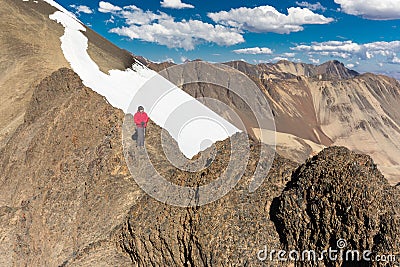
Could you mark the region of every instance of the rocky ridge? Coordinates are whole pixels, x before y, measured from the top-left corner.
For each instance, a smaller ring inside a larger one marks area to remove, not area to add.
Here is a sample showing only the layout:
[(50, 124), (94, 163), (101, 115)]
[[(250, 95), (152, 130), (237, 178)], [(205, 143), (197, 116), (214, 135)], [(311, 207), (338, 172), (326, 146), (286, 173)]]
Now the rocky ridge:
[[(343, 148), (329, 148), (300, 167), (295, 163), (276, 154), (271, 170), (259, 189), (250, 194), (247, 185), (257, 162), (260, 143), (250, 141), (251, 154), (244, 176), (233, 190), (219, 200), (204, 206), (189, 208), (180, 208), (161, 203), (146, 195), (136, 184), (134, 178), (146, 172), (146, 166), (142, 166), (138, 173), (129, 174), (121, 141), (124, 114), (109, 105), (104, 98), (83, 86), (78, 76), (69, 69), (61, 69), (44, 80), (36, 87), (24, 121), (0, 153), (0, 181), (2, 189), (0, 196), (0, 236), (2, 240), (0, 262), (2, 266), (38, 265), (45, 266), (150, 266), (261, 266), (270, 263), (259, 261), (257, 252), (265, 247), (279, 249), (310, 245), (318, 247), (339, 237), (355, 241), (351, 248), (373, 247), (377, 251), (398, 252), (398, 246), (393, 241), (398, 232), (399, 190), (389, 185), (367, 156), (356, 154)], [(146, 146), (154, 166), (172, 182), (184, 185), (198, 185), (209, 182), (217, 177), (229, 158), (229, 139), (215, 144), (216, 156), (209, 168), (194, 173), (176, 170), (163, 155), (159, 137), (162, 129), (150, 122)], [(140, 162), (141, 153), (133, 147), (129, 156)], [(342, 214), (351, 197), (353, 202), (347, 217)], [(298, 208), (296, 198), (301, 195), (305, 201)], [(373, 215), (373, 209), (382, 209), (381, 216)], [(336, 214), (339, 226), (329, 220)], [(273, 265), (286, 265), (290, 263), (273, 261)], [(298, 209), (302, 219), (293, 213), (293, 209)], [(336, 230), (336, 235), (328, 236), (329, 230)], [(316, 197), (322, 200), (320, 205), (315, 202)], [(367, 198), (359, 198), (366, 191)], [(357, 236), (358, 231), (365, 234)]]

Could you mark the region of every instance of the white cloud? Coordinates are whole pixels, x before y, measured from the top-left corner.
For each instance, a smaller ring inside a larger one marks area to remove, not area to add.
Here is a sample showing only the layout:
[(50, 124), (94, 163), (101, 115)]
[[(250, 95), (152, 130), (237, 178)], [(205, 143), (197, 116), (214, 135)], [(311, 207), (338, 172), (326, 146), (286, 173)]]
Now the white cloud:
[(239, 54), (254, 54), (252, 55), (259, 54), (272, 54), (273, 52), (270, 48), (264, 47), (262, 48), (258, 47), (254, 47), (252, 48), (245, 48), (241, 49), (233, 50), (234, 53)]
[[(114, 17), (108, 22), (113, 22), (115, 17), (121, 18), (126, 22), (124, 26), (111, 29), (110, 32), (131, 38), (164, 45), (170, 48), (182, 48), (186, 50), (193, 50), (196, 45), (206, 42), (213, 43), (222, 46), (228, 46), (238, 44), (244, 42), (244, 30), (256, 32), (266, 32), (289, 33), (303, 30), (302, 24), (325, 24), (334, 20), (318, 14), (316, 14), (308, 9), (296, 7), (289, 8), (287, 15), (278, 12), (274, 7), (268, 6), (262, 6), (251, 9), (244, 7), (230, 10), (229, 12), (223, 11), (216, 13), (209, 13), (208, 15), (217, 25), (194, 19), (177, 21), (175, 18), (163, 12), (144, 11), (136, 6), (133, 5), (120, 7), (104, 1), (100, 1), (98, 11), (105, 13), (111, 13)], [(269, 48), (256, 48), (234, 50), (235, 53), (254, 54), (272, 54)], [(165, 0), (161, 3), (171, 3), (169, 0)]]
[(371, 59), (375, 57), (384, 57), (388, 60), (392, 60), (400, 50), (400, 41), (384, 42), (374, 42), (362, 44), (355, 43), (351, 41), (330, 41), (326, 42), (320, 42), (322, 43), (315, 42), (310, 45), (300, 45), (289, 48), (296, 51), (300, 51), (307, 52), (310, 54), (316, 54), (324, 56), (329, 56), (340, 57), (346, 59), (350, 58)]
[(271, 60), (273, 61), (277, 61), (275, 62), (283, 60), (285, 61), (289, 61), (288, 58), (284, 57), (277, 56), (279, 57), (275, 57)]
[(285, 57), (291, 58), (296, 56), (296, 53), (283, 53), (282, 55)]
[(394, 56), (392, 60), (392, 63), (396, 64), (400, 64), (400, 58), (399, 58), (396, 56)]
[(121, 11), (122, 9), (123, 8), (114, 5), (108, 2), (100, 1), (98, 11), (104, 13), (112, 13), (117, 11)]
[(87, 6), (83, 5), (76, 6), (78, 5), (70, 5), (70, 7), (74, 8), (79, 15), (79, 13), (92, 14), (93, 12), (94, 11)]
[(112, 29), (109, 31), (111, 32), (134, 39), (157, 43), (172, 48), (182, 48), (186, 50), (193, 50), (198, 43), (209, 42), (228, 46), (244, 42), (244, 38), (236, 29), (230, 28), (220, 25), (215, 25), (196, 20), (189, 20), (175, 21), (175, 18), (163, 12), (154, 13), (150, 11), (145, 11), (133, 5), (129, 6), (121, 7), (114, 6), (106, 2), (99, 2), (102, 3), (101, 9), (121, 18), (125, 20), (126, 26)]
[(173, 58), (167, 58), (163, 61), (166, 62), (175, 64), (175, 62)]
[(143, 11), (142, 9), (138, 8), (135, 6), (127, 6), (129, 7), (124, 7), (123, 11), (117, 13), (119, 16), (125, 19), (125, 23), (129, 25), (146, 25), (150, 24), (155, 21), (166, 20), (173, 20), (173, 17), (163, 12), (160, 12), (157, 14), (150, 11)]
[(291, 32), (295, 32), (302, 31), (303, 29), (302, 25), (311, 24), (328, 24), (334, 20), (331, 18), (327, 18), (322, 15), (317, 14), (306, 8), (292, 7), (288, 9), (288, 15), (278, 12), (273, 6), (260, 6), (253, 8), (242, 7), (226, 11), (222, 11), (215, 13), (208, 13), (208, 16), (215, 22), (223, 25), (253, 32), (273, 32), (283, 34), (287, 34)]
[(348, 68), (354, 68), (355, 66), (355, 64), (350, 63), (345, 66)]
[(301, 2), (296, 2), (297, 5), (303, 7), (307, 8), (313, 11), (315, 11), (320, 10), (324, 12), (325, 10), (326, 12), (326, 7), (325, 7), (319, 2), (318, 2), (314, 4), (308, 3), (310, 2), (303, 1)]
[(111, 15), (110, 19), (106, 20), (105, 22), (106, 24), (111, 23), (112, 24), (116, 21), (113, 19), (115, 19), (113, 15)]
[(290, 49), (297, 51), (304, 51), (318, 54), (326, 56), (332, 55), (333, 56), (338, 56), (342, 58), (346, 58), (351, 56), (352, 54), (356, 54), (362, 52), (362, 47), (358, 44), (351, 41), (330, 41), (326, 42), (319, 43), (315, 42), (310, 45), (299, 45)]
[(157, 43), (172, 48), (182, 48), (186, 50), (193, 50), (197, 44), (204, 42), (209, 42), (228, 46), (244, 42), (243, 36), (235, 31), (217, 24), (216, 26), (196, 20), (183, 21), (177, 22), (173, 20), (160, 20), (156, 23), (143, 25), (131, 25), (128, 27), (117, 28), (111, 29), (111, 32), (128, 37), (132, 39), (139, 39), (145, 41)]
[(400, 4), (398, 0), (335, 0), (333, 1), (341, 6), (341, 11), (348, 14), (360, 16), (367, 19), (376, 20), (387, 20), (400, 19)]
[(190, 8), (194, 8), (194, 6), (190, 4), (182, 3), (181, 0), (164, 0), (160, 2), (161, 6), (165, 8), (180, 9)]
[(317, 59), (310, 57), (309, 60), (311, 62), (314, 64), (318, 64), (321, 62), (319, 61), (321, 60)]
[(188, 58), (184, 56), (182, 56), (180, 57), (181, 63), (186, 63), (184, 62), (188, 61)]

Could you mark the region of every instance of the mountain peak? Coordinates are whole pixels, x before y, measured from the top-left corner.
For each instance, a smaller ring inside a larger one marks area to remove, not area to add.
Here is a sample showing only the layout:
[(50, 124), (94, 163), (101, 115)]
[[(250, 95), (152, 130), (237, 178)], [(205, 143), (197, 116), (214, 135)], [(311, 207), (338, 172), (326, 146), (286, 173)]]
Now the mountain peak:
[(331, 79), (329, 78), (345, 79), (352, 78), (359, 75), (359, 73), (353, 70), (346, 68), (342, 62), (336, 60), (332, 60), (324, 63), (315, 67), (316, 71), (316, 75), (318, 75), (320, 79)]

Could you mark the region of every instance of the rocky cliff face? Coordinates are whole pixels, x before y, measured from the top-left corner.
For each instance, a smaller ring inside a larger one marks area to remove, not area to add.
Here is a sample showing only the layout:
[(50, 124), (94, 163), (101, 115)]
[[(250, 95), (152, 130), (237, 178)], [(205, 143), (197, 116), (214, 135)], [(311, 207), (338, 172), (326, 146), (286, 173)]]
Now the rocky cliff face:
[[(267, 185), (269, 193), (259, 190), (257, 194), (249, 195), (247, 187), (248, 181), (243, 181), (239, 189), (217, 204), (201, 209), (176, 208), (160, 203), (145, 195), (136, 184), (128, 170), (124, 159), (121, 139), (123, 114), (109, 105), (104, 98), (83, 86), (78, 76), (68, 69), (61, 69), (41, 82), (34, 92), (25, 120), (3, 149), (0, 158), (1, 166), (0, 173), (2, 190), (0, 194), (1, 220), (0, 233), (2, 240), (0, 262), (2, 266), (38, 265), (45, 266), (86, 266), (101, 265), (105, 266), (126, 265), (130, 262), (145, 266), (151, 263), (163, 265), (167, 263), (183, 266), (192, 262), (216, 265), (233, 257), (232, 251), (225, 253), (222, 247), (236, 248), (240, 243), (234, 242), (241, 231), (247, 229), (248, 233), (244, 237), (254, 249), (261, 243), (252, 241), (253, 235), (256, 240), (260, 224), (269, 235), (259, 241), (272, 242), (278, 247), (278, 236), (271, 221), (265, 218), (265, 197), (271, 201), (287, 181), (295, 164), (278, 156)], [(174, 182), (193, 185), (216, 179), (229, 158), (228, 143), (222, 142), (217, 144), (218, 155), (211, 169), (195, 173), (178, 171), (170, 164), (166, 163), (159, 140), (161, 128), (149, 123), (147, 148), (156, 167)], [(247, 177), (251, 176), (257, 154), (257, 146), (252, 144), (253, 158), (248, 168)], [(219, 244), (218, 255), (224, 255), (217, 260), (208, 239), (214, 240), (212, 246)], [(194, 239), (204, 248), (193, 246)], [(134, 150), (132, 155), (137, 161), (138, 151)], [(208, 227), (209, 224), (218, 229), (218, 233)], [(216, 209), (220, 210), (220, 215), (216, 217)], [(247, 251), (249, 259), (253, 251)], [(241, 261), (231, 260), (231, 264)], [(142, 173), (147, 171), (144, 165)], [(232, 236), (225, 241), (227, 235)]]

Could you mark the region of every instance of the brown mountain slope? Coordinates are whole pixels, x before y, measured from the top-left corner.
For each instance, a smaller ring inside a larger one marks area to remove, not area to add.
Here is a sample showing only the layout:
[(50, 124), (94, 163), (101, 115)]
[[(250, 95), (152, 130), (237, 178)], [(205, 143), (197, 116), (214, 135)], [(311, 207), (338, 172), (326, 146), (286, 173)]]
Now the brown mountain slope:
[[(64, 33), (64, 28), (59, 24), (49, 19), (49, 15), (58, 10), (43, 1), (36, 1), (0, 0), (1, 5), (0, 16), (0, 91), (1, 98), (0, 103), (0, 147), (4, 145), (11, 133), (22, 123), (25, 112), (33, 91), (32, 85), (39, 83), (42, 79), (61, 67), (69, 67), (69, 63), (65, 59), (60, 47), (61, 43), (59, 39)], [(86, 35), (89, 40), (88, 53), (99, 66), (102, 71), (106, 72), (110, 69), (124, 69), (131, 66), (134, 60), (131, 54), (117, 47), (87, 28)]]
[[(399, 182), (400, 172), (400, 122), (399, 111), (395, 108), (400, 105), (400, 84), (397, 80), (385, 76), (370, 74), (360, 75), (353, 71), (347, 69), (340, 63), (335, 61), (316, 66), (283, 61), (276, 64), (268, 64), (253, 65), (235, 62), (226, 63), (251, 76), (266, 95), (274, 114), (278, 134), (283, 133), (326, 146), (331, 145), (341, 145), (357, 151), (371, 155), (378, 164), (378, 166), (392, 184)], [(296, 144), (288, 145), (288, 151), (296, 152)], [(290, 157), (299, 162), (306, 158)], [(298, 146), (297, 150), (305, 147)]]
[(0, 21), (0, 94), (2, 94), (0, 108), (0, 148), (4, 143), (4, 139), (12, 133), (20, 123), (22, 123), (26, 107), (29, 102), (33, 89), (31, 85), (37, 83), (55, 70), (63, 66), (68, 66), (60, 48), (60, 42), (59, 37), (63, 35), (64, 30), (61, 25), (55, 25), (47, 16), (56, 10), (44, 2), (38, 3), (8, 0), (1, 0)]

